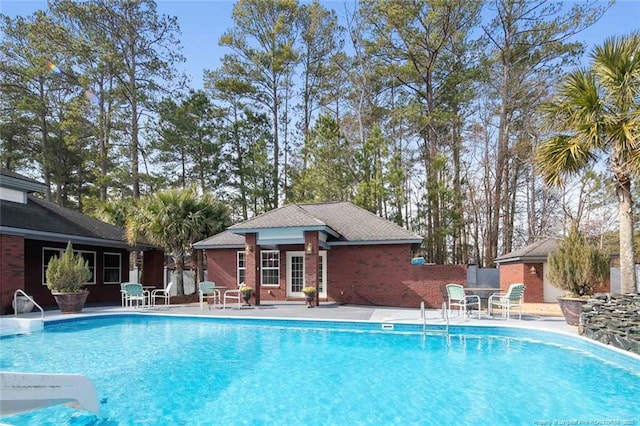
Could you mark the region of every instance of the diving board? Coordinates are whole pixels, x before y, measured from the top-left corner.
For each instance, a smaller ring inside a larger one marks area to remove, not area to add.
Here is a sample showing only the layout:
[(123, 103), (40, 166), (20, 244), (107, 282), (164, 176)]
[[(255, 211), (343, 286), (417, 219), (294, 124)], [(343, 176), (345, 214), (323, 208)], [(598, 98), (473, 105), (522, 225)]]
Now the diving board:
[(35, 410), (43, 407), (60, 404), (65, 404), (95, 413), (99, 413), (99, 407), (96, 388), (92, 381), (87, 377), (75, 374), (46, 374), (30, 373), (0, 372), (0, 416), (10, 415)]

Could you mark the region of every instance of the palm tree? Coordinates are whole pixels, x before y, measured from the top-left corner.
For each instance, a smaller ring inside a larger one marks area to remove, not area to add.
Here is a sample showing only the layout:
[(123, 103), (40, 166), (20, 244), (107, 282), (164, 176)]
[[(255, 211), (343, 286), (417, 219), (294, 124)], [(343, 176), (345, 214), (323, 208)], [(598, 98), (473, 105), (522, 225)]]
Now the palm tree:
[(591, 55), (592, 62), (590, 69), (579, 69), (571, 73), (561, 85), (555, 98), (546, 106), (545, 114), (554, 136), (540, 145), (536, 161), (547, 183), (560, 184), (564, 175), (574, 175), (597, 162), (602, 154), (608, 155), (608, 166), (616, 182), (616, 192), (619, 202), (619, 219), (621, 286), (622, 293), (636, 293), (633, 236), (633, 219), (631, 191), (632, 182), (640, 174), (640, 31), (623, 37), (613, 37), (606, 40), (603, 45), (595, 48)]
[(176, 268), (176, 283), (178, 295), (184, 295), (183, 269), (186, 256), (194, 243), (205, 237), (222, 231), (230, 224), (228, 208), (212, 195), (207, 193), (199, 197), (194, 187), (171, 189), (153, 194), (141, 199), (139, 205), (134, 214), (128, 216), (126, 226), (127, 240), (134, 243), (141, 234), (150, 242), (164, 248), (173, 258)]

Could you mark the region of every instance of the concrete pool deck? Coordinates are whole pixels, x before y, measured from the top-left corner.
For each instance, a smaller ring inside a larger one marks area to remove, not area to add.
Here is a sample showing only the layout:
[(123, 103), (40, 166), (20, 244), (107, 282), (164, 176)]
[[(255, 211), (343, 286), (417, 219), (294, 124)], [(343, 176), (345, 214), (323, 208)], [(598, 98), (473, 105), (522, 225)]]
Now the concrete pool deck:
[[(205, 305), (201, 310), (198, 303), (165, 305), (148, 308), (123, 308), (119, 305), (105, 306), (95, 306), (87, 305), (80, 314), (61, 314), (59, 310), (47, 310), (44, 314), (45, 321), (66, 318), (86, 317), (93, 315), (127, 313), (136, 313), (185, 316), (260, 318), (337, 320), (383, 322), (414, 324), (422, 324), (420, 309), (400, 308), (359, 305), (343, 305), (331, 302), (321, 302), (319, 307), (307, 308), (303, 302), (264, 302), (259, 306), (243, 306), (239, 309), (234, 305), (226, 309)], [(482, 311), (481, 319), (477, 319), (477, 312), (473, 311), (470, 318), (464, 319), (458, 316), (458, 310), (451, 311), (449, 321), (450, 326), (462, 325), (467, 326), (497, 326), (518, 327), (567, 333), (577, 335), (577, 327), (569, 326), (558, 312), (557, 304), (524, 304), (522, 320), (517, 320), (517, 314), (508, 321), (500, 318), (499, 311), (493, 318), (488, 316), (486, 310)], [(445, 324), (440, 309), (425, 309), (426, 324)], [(40, 319), (41, 313), (36, 309), (28, 314), (20, 314), (18, 318)]]

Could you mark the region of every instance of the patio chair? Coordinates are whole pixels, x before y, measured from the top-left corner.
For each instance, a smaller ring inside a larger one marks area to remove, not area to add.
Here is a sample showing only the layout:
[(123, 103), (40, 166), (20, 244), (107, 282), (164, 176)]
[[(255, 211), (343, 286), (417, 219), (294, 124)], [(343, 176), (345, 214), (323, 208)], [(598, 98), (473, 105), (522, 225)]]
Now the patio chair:
[(216, 304), (220, 305), (220, 290), (216, 289), (216, 285), (215, 282), (207, 281), (203, 281), (198, 284), (199, 292), (198, 290), (199, 297), (199, 301), (200, 309), (203, 309), (205, 299), (207, 301), (212, 300), (215, 309)]
[(237, 301), (237, 308), (240, 309), (241, 305), (242, 295), (241, 288), (245, 286), (245, 282), (239, 283), (238, 289), (232, 289), (224, 291), (223, 302), (223, 310), (226, 309), (227, 300), (233, 301)]
[(444, 319), (448, 316), (446, 311), (447, 309), (449, 298), (447, 289), (446, 284), (439, 284), (439, 289), (441, 293), (442, 298), (441, 309), (441, 315), (442, 319)]
[(164, 299), (164, 305), (169, 305), (170, 303), (171, 289), (174, 283), (170, 281), (166, 288), (160, 289), (155, 289), (151, 291), (150, 296), (152, 306), (156, 306), (156, 299)]
[(120, 292), (121, 294), (121, 307), (125, 308), (126, 302), (125, 293), (124, 288), (125, 284), (128, 284), (128, 282), (123, 282), (120, 284), (121, 288)]
[(469, 311), (472, 306), (477, 306), (479, 320), (481, 316), (481, 302), (479, 296), (475, 295), (469, 295), (465, 294), (464, 287), (459, 284), (447, 284), (446, 286), (448, 297), (448, 308), (450, 311), (452, 307), (458, 307), (458, 313), (462, 312), (463, 318), (467, 316)]
[(492, 316), (493, 307), (497, 307), (501, 309), (501, 317), (504, 319), (509, 320), (512, 308), (519, 308), (519, 318), (521, 321), (522, 313), (522, 307), (525, 288), (525, 285), (521, 283), (514, 283), (509, 286), (507, 293), (495, 293), (490, 295), (488, 301), (488, 314)]
[(123, 284), (123, 290), (125, 305), (131, 307), (134, 301), (137, 307), (143, 306), (141, 307), (149, 306), (149, 292), (143, 289), (142, 284), (136, 283), (132, 283), (128, 282)]

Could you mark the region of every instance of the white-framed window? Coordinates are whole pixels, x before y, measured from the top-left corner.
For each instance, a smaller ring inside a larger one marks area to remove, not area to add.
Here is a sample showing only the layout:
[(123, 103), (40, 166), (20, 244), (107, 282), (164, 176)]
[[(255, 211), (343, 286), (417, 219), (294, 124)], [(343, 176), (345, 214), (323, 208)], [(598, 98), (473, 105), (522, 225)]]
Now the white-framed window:
[(104, 284), (119, 284), (121, 281), (121, 267), (122, 269), (121, 254), (119, 253), (111, 253), (105, 252), (103, 255), (103, 279)]
[(246, 276), (246, 263), (245, 252), (243, 251), (238, 251), (237, 254), (237, 283), (239, 284), (245, 282)]
[[(49, 261), (55, 256), (61, 257), (65, 250), (66, 249), (60, 248), (56, 248), (44, 247), (43, 250), (42, 281), (43, 285), (46, 285), (46, 272)], [(96, 256), (96, 252), (78, 250), (74, 250), (74, 254), (79, 254), (87, 261), (91, 274), (90, 278), (85, 284), (96, 284), (95, 272)]]
[(278, 250), (265, 250), (261, 252), (261, 286), (279, 286), (280, 255)]

